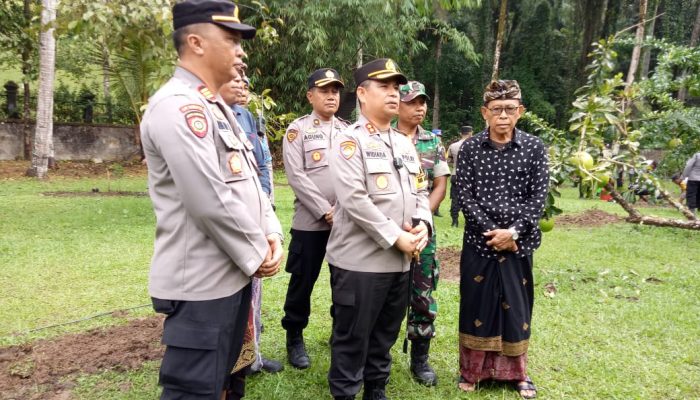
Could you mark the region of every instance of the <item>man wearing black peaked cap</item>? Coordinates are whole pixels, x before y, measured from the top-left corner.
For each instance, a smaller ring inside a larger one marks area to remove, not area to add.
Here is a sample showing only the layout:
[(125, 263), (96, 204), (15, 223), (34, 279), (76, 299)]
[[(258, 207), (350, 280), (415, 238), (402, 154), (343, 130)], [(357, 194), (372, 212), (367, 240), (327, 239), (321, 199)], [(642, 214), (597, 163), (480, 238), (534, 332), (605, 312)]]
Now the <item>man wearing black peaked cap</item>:
[(331, 394), (337, 399), (354, 399), (364, 384), (363, 399), (386, 400), (385, 387), (390, 375), (391, 363), (390, 350), (397, 338), (407, 305), (410, 259), (425, 247), (430, 236), (432, 217), (429, 208), (427, 186), (421, 180), (420, 161), (410, 140), (390, 126), (391, 120), (399, 114), (399, 84), (408, 82), (391, 59), (378, 59), (361, 66), (354, 74), (361, 111), (358, 121), (343, 131), (333, 143), (330, 154), (330, 171), (337, 200), (326, 256), (330, 266), (334, 319), (331, 346), (331, 364), (328, 376)]
[(162, 341), (166, 348), (160, 369), (159, 382), (163, 388), (161, 399), (216, 400), (242, 398), (246, 382), (240, 373), (233, 380), (231, 374), (241, 349), (250, 309), (250, 276), (270, 277), (278, 271), (283, 252), (281, 227), (258, 180), (251, 144), (235, 122), (234, 117), (217, 92), (223, 84), (232, 80), (237, 73), (233, 66), (242, 64), (241, 40), (255, 37), (255, 29), (240, 22), (237, 5), (227, 0), (186, 0), (173, 6), (174, 43), (180, 59), (173, 77), (151, 97), (140, 127), (141, 137), (148, 166), (149, 192), (156, 216), (156, 235), (149, 279), (149, 291), (155, 310), (166, 315)]

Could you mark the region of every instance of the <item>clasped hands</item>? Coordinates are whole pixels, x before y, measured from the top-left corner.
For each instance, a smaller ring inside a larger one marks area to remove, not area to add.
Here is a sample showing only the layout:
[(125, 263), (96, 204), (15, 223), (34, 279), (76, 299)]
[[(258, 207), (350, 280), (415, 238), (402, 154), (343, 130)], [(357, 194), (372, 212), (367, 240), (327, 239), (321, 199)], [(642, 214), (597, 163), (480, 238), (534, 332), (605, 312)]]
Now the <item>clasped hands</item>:
[(486, 242), (487, 245), (491, 247), (496, 251), (507, 251), (518, 252), (518, 247), (516, 241), (512, 237), (512, 233), (507, 229), (496, 229), (483, 233), (483, 235), (491, 239)]
[(416, 227), (412, 227), (409, 223), (405, 222), (403, 226), (404, 231), (399, 236), (395, 244), (396, 247), (401, 251), (413, 257), (416, 253), (420, 253), (427, 245), (429, 240), (428, 233), (428, 229), (425, 223), (421, 221)]
[(279, 271), (283, 255), (283, 248), (279, 234), (269, 234), (267, 238), (269, 246), (267, 254), (261, 265), (254, 275), (254, 277), (259, 278), (271, 277)]

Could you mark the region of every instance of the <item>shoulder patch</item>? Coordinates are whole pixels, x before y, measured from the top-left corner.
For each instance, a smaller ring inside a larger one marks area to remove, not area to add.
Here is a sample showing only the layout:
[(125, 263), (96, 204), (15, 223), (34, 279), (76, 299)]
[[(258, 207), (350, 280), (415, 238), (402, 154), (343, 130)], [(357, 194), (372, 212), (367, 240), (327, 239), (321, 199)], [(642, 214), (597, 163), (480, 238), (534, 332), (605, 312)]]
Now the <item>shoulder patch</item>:
[(204, 107), (198, 104), (190, 104), (180, 107), (180, 112), (183, 113), (185, 120), (189, 128), (193, 133), (193, 134), (199, 138), (203, 138), (206, 136), (208, 129), (208, 122), (204, 112)]
[(215, 102), (216, 98), (215, 97), (209, 89), (204, 85), (200, 85), (197, 89), (198, 92), (207, 100), (211, 102)]
[(296, 139), (298, 135), (298, 131), (295, 129), (289, 129), (287, 133), (287, 138), (288, 142), (292, 142)]
[(346, 160), (348, 160), (354, 156), (357, 147), (356, 142), (355, 142), (351, 140), (347, 140), (340, 143), (340, 149), (341, 153)]

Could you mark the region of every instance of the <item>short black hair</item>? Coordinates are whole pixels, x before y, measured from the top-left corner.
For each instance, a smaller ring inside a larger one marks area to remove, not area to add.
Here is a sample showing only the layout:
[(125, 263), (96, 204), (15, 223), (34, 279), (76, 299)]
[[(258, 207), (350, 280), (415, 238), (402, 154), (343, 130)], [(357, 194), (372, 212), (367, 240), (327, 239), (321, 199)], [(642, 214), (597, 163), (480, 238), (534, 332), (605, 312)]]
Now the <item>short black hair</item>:
[(186, 36), (191, 33), (190, 26), (184, 26), (172, 32), (173, 43), (175, 48), (179, 56), (181, 54), (182, 48), (185, 44)]

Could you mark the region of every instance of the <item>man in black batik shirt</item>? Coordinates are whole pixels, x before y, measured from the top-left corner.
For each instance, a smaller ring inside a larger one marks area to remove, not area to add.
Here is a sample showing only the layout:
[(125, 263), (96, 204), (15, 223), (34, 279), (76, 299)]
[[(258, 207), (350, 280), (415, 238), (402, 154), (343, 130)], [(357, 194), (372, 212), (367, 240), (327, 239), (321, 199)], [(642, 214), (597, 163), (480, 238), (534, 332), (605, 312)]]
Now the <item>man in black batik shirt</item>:
[(527, 374), (527, 357), (533, 302), (532, 254), (542, 241), (538, 223), (543, 211), (548, 185), (547, 152), (541, 140), (514, 127), (524, 110), (519, 86), (516, 81), (492, 81), (486, 88), (481, 112), (487, 126), (486, 130), (465, 141), (461, 147), (458, 157), (455, 183), (460, 206), (466, 217), (466, 222), (460, 269), (461, 274), (460, 297), (460, 390), (473, 391), (479, 381), (490, 379), (516, 382), (518, 391), (523, 398), (535, 398), (536, 390)]

